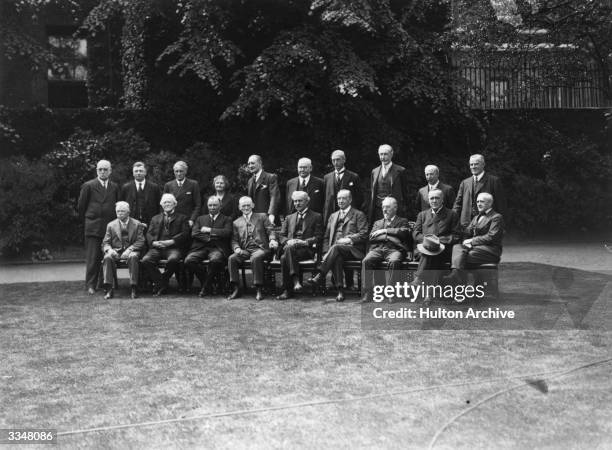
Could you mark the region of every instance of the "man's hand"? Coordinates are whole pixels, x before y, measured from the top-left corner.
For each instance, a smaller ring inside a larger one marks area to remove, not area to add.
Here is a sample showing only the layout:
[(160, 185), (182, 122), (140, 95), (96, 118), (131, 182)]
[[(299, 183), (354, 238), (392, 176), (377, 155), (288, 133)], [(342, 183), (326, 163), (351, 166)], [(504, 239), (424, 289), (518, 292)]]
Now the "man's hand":
[(131, 254), (132, 252), (132, 250), (130, 249), (126, 249), (121, 255), (120, 259), (123, 260), (127, 260)]
[(469, 249), (470, 249), (474, 246), (472, 244), (472, 240), (471, 238), (469, 239), (465, 239), (462, 244), (465, 247)]
[(211, 233), (211, 227), (208, 227), (204, 226), (202, 227), (201, 227), (200, 231), (203, 233)]
[(349, 238), (345, 238), (347, 237), (338, 239), (336, 243), (342, 245), (352, 245), (352, 240)]
[(189, 220), (188, 222), (189, 224), (190, 229), (193, 225), (194, 223), (194, 222), (193, 220)]
[(385, 229), (380, 229), (375, 231), (370, 234), (370, 238), (374, 238), (383, 234), (386, 234), (387, 232), (387, 230)]
[(275, 216), (274, 214), (270, 214), (268, 217), (270, 222), (273, 224), (274, 224), (275, 220)]
[(113, 258), (117, 258), (118, 257), (118, 253), (113, 249), (109, 249), (107, 252), (107, 254)]
[(277, 241), (275, 240), (270, 240), (269, 245), (270, 249), (274, 249), (278, 248), (279, 245)]
[(240, 255), (242, 251), (240, 247), (236, 247), (234, 250), (234, 253)]

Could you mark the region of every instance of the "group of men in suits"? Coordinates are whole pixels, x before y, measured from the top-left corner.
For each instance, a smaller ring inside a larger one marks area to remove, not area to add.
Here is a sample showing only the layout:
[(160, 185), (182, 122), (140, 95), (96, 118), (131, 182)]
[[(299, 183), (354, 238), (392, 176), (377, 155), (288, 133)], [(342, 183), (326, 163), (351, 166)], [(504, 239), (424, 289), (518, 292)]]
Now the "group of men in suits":
[[(484, 157), (475, 154), (470, 157), (471, 176), (460, 183), (456, 198), (452, 187), (439, 181), (439, 168), (431, 164), (425, 167), (426, 185), (410, 200), (406, 168), (393, 163), (393, 148), (385, 144), (378, 148), (380, 164), (370, 172), (369, 195), (364, 212), (359, 210), (364, 198), (359, 175), (345, 168), (346, 156), (342, 150), (335, 150), (330, 157), (334, 169), (322, 179), (312, 175), (312, 160), (300, 157), (297, 166), (297, 177), (290, 179), (286, 186), (286, 217), (277, 236), (273, 226), (279, 216), (281, 199), (277, 176), (264, 170), (260, 155), (249, 156), (247, 167), (251, 174), (247, 184), (247, 195), (239, 198), (239, 217), (221, 213), (222, 197), (211, 195), (202, 208), (199, 183), (187, 177), (188, 165), (181, 160), (173, 166), (175, 179), (160, 187), (146, 178), (146, 166), (139, 161), (133, 165), (133, 180), (120, 187), (110, 180), (111, 164), (105, 160), (98, 161), (96, 178), (83, 184), (79, 200), (79, 212), (85, 218), (86, 280), (89, 293), (94, 293), (103, 252), (104, 282), (107, 298), (113, 297), (110, 271), (119, 259), (127, 260), (132, 273), (141, 254), (141, 267), (153, 283), (155, 296), (166, 293), (169, 279), (182, 259), (201, 284), (200, 297), (209, 294), (213, 277), (228, 267), (232, 289), (229, 299), (238, 298), (241, 294), (238, 272), (241, 264), (250, 260), (257, 300), (263, 298), (264, 262), (277, 254), (281, 262), (283, 293), (277, 298), (285, 299), (302, 290), (299, 275), (299, 261), (320, 257), (318, 272), (305, 284), (316, 285), (323, 282), (327, 273), (331, 271), (338, 293), (336, 300), (344, 301), (344, 260), (363, 260), (363, 268), (369, 270), (383, 265), (391, 277), (403, 259), (412, 254), (415, 242), (420, 261), (415, 282), (437, 282), (441, 277), (427, 278), (443, 269), (445, 263), (452, 258), (454, 270), (450, 282), (464, 279), (465, 259), (469, 262), (474, 253), (471, 248), (484, 246), (483, 239), (473, 239), (490, 232), (490, 228), (474, 222), (486, 212), (487, 222), (494, 222), (495, 239), (485, 241), (496, 248), (486, 254), (476, 252), (478, 259), (500, 260), (503, 222), (498, 212), (505, 210), (505, 199), (499, 178), (484, 172)], [(420, 211), (415, 222), (409, 222), (406, 217), (410, 202)], [(161, 259), (167, 260), (165, 273), (160, 274), (156, 266)], [(137, 275), (131, 276), (132, 297), (136, 297)], [(365, 290), (373, 285), (374, 279), (368, 275), (364, 283)], [(218, 175), (214, 182), (224, 184), (227, 189), (227, 178)], [(458, 244), (467, 252), (453, 251), (453, 244)], [(473, 234), (461, 242), (460, 237), (463, 231)], [(208, 271), (201, 268), (204, 260), (208, 260)]]

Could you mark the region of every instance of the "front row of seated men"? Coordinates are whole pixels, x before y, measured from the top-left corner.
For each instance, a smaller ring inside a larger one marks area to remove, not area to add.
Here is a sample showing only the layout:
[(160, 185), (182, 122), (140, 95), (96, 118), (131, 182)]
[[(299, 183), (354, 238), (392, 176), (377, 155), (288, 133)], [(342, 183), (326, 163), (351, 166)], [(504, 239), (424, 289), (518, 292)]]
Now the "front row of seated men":
[[(220, 205), (217, 196), (208, 198), (208, 214), (197, 217), (191, 231), (192, 243), (189, 251), (185, 252), (190, 232), (187, 216), (176, 212), (176, 198), (171, 194), (164, 194), (161, 199), (162, 213), (153, 217), (146, 233), (148, 249), (141, 262), (143, 270), (152, 282), (154, 295), (159, 296), (166, 292), (170, 277), (176, 272), (180, 260), (185, 253), (185, 264), (201, 282), (201, 298), (209, 293), (213, 277), (222, 272), (227, 261), (232, 291), (228, 299), (241, 297), (239, 269), (241, 264), (250, 259), (257, 300), (263, 299), (265, 261), (271, 260), (275, 251), (280, 256), (283, 291), (277, 298), (283, 300), (302, 290), (299, 274), (299, 262), (313, 259), (323, 240), (323, 256), (314, 276), (305, 282), (310, 287), (325, 283), (327, 273), (331, 271), (337, 291), (336, 301), (344, 301), (343, 282), (343, 265), (346, 260), (362, 260), (365, 293), (362, 302), (372, 301), (369, 292), (374, 284), (374, 269), (384, 267), (387, 283), (391, 283), (402, 261), (412, 253), (412, 239), (417, 245), (419, 264), (413, 284), (465, 283), (465, 269), (471, 264), (497, 263), (501, 257), (504, 228), (503, 217), (492, 209), (493, 195), (481, 192), (477, 198), (478, 213), (464, 230), (458, 224), (457, 213), (444, 206), (444, 192), (435, 188), (428, 193), (430, 208), (419, 213), (411, 236), (411, 226), (407, 219), (397, 216), (398, 201), (390, 196), (382, 201), (383, 218), (375, 222), (369, 236), (367, 219), (364, 213), (352, 207), (351, 191), (342, 189), (337, 194), (338, 210), (331, 215), (324, 234), (322, 215), (309, 209), (309, 195), (303, 191), (293, 191), (292, 196), (295, 212), (286, 217), (278, 238), (267, 214), (253, 212), (253, 200), (246, 196), (240, 199), (239, 208), (243, 215), (233, 221), (219, 212)], [(117, 219), (108, 224), (103, 242), (105, 298), (113, 298), (113, 276), (116, 260), (127, 260), (130, 271), (131, 296), (136, 299), (138, 279), (138, 259), (145, 246), (141, 223), (129, 217), (129, 204), (119, 201), (116, 206)], [(156, 266), (161, 259), (167, 259), (165, 271), (161, 275)], [(449, 260), (452, 270), (449, 276), (441, 278)], [(209, 261), (207, 275), (200, 264), (205, 260)]]

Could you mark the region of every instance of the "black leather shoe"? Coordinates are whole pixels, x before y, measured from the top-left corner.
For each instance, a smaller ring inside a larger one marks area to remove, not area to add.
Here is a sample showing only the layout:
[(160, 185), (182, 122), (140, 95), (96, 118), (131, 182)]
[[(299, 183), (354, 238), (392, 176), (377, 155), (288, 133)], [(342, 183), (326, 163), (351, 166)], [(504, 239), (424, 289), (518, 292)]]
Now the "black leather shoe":
[(138, 297), (137, 291), (137, 287), (136, 286), (132, 286), (131, 289), (131, 293), (130, 295), (131, 299), (137, 299)]
[(241, 292), (239, 288), (240, 287), (235, 287), (231, 294), (227, 297), (228, 300), (232, 300), (241, 297)]
[(105, 291), (104, 299), (109, 300), (107, 299), (112, 299), (114, 296), (114, 292), (113, 288), (111, 288)]
[(256, 301), (260, 301), (264, 299), (263, 290), (262, 288), (257, 288), (256, 291), (256, 295), (255, 299)]
[(303, 290), (303, 285), (298, 282), (296, 283), (295, 283), (293, 288), (293, 292), (302, 292)]
[(345, 298), (344, 294), (342, 290), (339, 290), (335, 300), (337, 301), (335, 302), (344, 302)]
[(315, 287), (321, 285), (322, 283), (322, 277), (320, 273), (305, 281), (304, 284), (311, 287)]
[(277, 295), (277, 300), (286, 300), (292, 297), (291, 291), (285, 290), (278, 296)]
[(154, 296), (157, 297), (164, 295), (167, 293), (167, 289), (165, 286), (161, 286), (154, 294)]
[(201, 298), (204, 298), (206, 295), (206, 288), (202, 288), (199, 292), (198, 296)]

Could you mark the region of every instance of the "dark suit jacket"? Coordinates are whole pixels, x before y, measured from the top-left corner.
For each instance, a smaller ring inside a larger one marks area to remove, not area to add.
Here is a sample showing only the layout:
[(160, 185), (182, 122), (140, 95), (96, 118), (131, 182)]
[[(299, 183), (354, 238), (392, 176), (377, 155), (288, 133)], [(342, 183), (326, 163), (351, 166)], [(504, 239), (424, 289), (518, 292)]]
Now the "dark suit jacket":
[(161, 188), (157, 184), (152, 182), (147, 179), (144, 188), (144, 206), (142, 212), (142, 216), (138, 218), (138, 212), (136, 206), (136, 194), (137, 196), (136, 181), (131, 181), (124, 184), (121, 189), (120, 197), (122, 201), (126, 201), (130, 206), (130, 211), (132, 216), (147, 226), (154, 215), (160, 213)]
[(201, 195), (199, 185), (197, 181), (191, 179), (185, 178), (183, 185), (179, 189), (176, 179), (168, 182), (164, 185), (163, 193), (170, 193), (174, 195), (177, 201), (176, 212), (187, 216), (188, 220), (195, 221), (200, 214), (201, 206)]
[[(264, 249), (269, 249), (269, 241), (275, 237), (273, 226), (270, 222), (266, 213), (252, 213), (250, 221), (254, 226), (254, 230), (253, 234), (255, 242)], [(237, 248), (245, 249), (247, 244), (247, 231), (246, 220), (244, 216), (239, 216), (233, 223), (233, 229), (231, 245), (231, 249), (233, 250)]]
[[(335, 188), (335, 171), (332, 171), (324, 176), (325, 194), (324, 208), (323, 212), (324, 220), (327, 222), (332, 213), (338, 210), (337, 202), (336, 198), (337, 194), (337, 190)], [(361, 186), (360, 177), (354, 172), (345, 169), (340, 185), (340, 189), (347, 189), (351, 191), (352, 195), (352, 204), (360, 208), (363, 202), (363, 195)]]
[(103, 238), (105, 234), (107, 224), (116, 218), (115, 205), (119, 198), (120, 191), (117, 184), (109, 180), (105, 190), (98, 178), (95, 178), (84, 183), (81, 188), (77, 206), (79, 215), (85, 222), (85, 236), (91, 236)]
[(475, 216), (465, 230), (463, 236), (464, 239), (472, 238), (472, 245), (500, 257), (502, 252), (502, 243), (504, 232), (504, 221), (502, 215), (491, 209), (487, 215), (479, 222), (479, 216)]
[(490, 175), (486, 171), (477, 185), (475, 195), (473, 192), (473, 177), (466, 178), (460, 183), (456, 199), (453, 208), (460, 216), (460, 222), (462, 226), (466, 227), (477, 212), (473, 204), (473, 200), (478, 194), (483, 192), (490, 193), (493, 197), (494, 201), (493, 205), (493, 209), (503, 215), (506, 210), (506, 200), (503, 188), (501, 182), (497, 176)]
[[(325, 189), (323, 180), (317, 177), (311, 175), (309, 182), (306, 187), (306, 191), (310, 198), (309, 206), (309, 210), (313, 210), (315, 212), (322, 213), (324, 204), (324, 191)], [(296, 211), (291, 198), (293, 193), (298, 189), (299, 177), (295, 177), (288, 181), (286, 187), (286, 212), (288, 215)]]
[[(102, 251), (105, 252), (110, 249), (117, 250), (121, 250), (123, 245), (122, 238), (121, 227), (119, 219), (115, 219), (108, 224), (106, 229), (106, 233), (103, 239), (102, 247)], [(133, 251), (140, 251), (144, 248), (145, 242), (145, 238), (143, 232), (143, 224), (139, 221), (133, 218), (129, 218), (127, 227), (128, 231), (128, 248)]]
[[(188, 222), (188, 217), (175, 211), (170, 220), (169, 229), (170, 238), (174, 240), (175, 244), (170, 248), (182, 248), (188, 245), (190, 237), (190, 230)], [(164, 214), (161, 213), (153, 217), (146, 233), (146, 237), (149, 248), (153, 248), (152, 243), (160, 239), (163, 229), (163, 224)]]
[(434, 217), (431, 208), (418, 213), (413, 233), (414, 243), (422, 243), (424, 235), (433, 234), (440, 238), (440, 242), (447, 246), (458, 242), (459, 238), (457, 234), (458, 216), (454, 211), (443, 206)]
[[(398, 249), (407, 252), (412, 250), (412, 245), (408, 242), (410, 238), (410, 226), (409, 221), (396, 215), (392, 221), (390, 226), (386, 228), (387, 232), (386, 235), (380, 235), (373, 238), (369, 238), (370, 249), (375, 249), (390, 244)], [(385, 228), (385, 219), (384, 218), (375, 222), (371, 231), (372, 232)]]
[[(321, 245), (323, 237), (323, 219), (321, 214), (309, 208), (306, 213), (304, 219), (302, 229), (303, 230), (301, 239), (307, 242), (307, 247), (317, 246)], [(288, 215), (282, 225), (279, 240), (280, 238), (279, 244), (284, 245), (289, 239), (295, 239), (294, 231), (298, 218), (298, 214), (296, 211), (295, 213)]]
[[(209, 214), (205, 214), (198, 217), (194, 223), (191, 234), (192, 238), (192, 242), (190, 251), (200, 250), (206, 248), (216, 249), (222, 252), (225, 257), (229, 256), (231, 252), (230, 247), (230, 243), (232, 232), (232, 219), (222, 214), (218, 215), (213, 226), (212, 220)], [(200, 231), (202, 227), (211, 227), (211, 233), (204, 233)]]
[[(351, 239), (354, 247), (364, 252), (368, 237), (368, 224), (367, 219), (364, 213), (352, 207), (345, 218), (342, 228), (342, 237), (349, 238)], [(340, 211), (336, 211), (330, 216), (324, 238), (324, 250), (326, 253), (334, 242), (336, 227), (336, 223), (339, 219)]]
[[(238, 201), (237, 197), (232, 194), (226, 192), (223, 197), (220, 207), (220, 213), (229, 218), (233, 221), (241, 214), (238, 208)], [(215, 194), (206, 195), (203, 199), (202, 212), (203, 215), (209, 213), (207, 202), (208, 198)]]
[[(389, 171), (391, 186), (391, 196), (397, 200), (398, 204), (398, 215), (402, 216), (406, 216), (406, 205), (408, 201), (408, 186), (407, 173), (404, 167), (397, 164), (393, 163)], [(377, 187), (377, 183), (382, 167), (381, 165), (372, 170), (370, 180), (370, 187), (371, 191), (368, 212), (368, 221), (372, 222), (376, 205)]]
[[(417, 194), (415, 202), (415, 209), (417, 212), (424, 211), (431, 208), (430, 207), (428, 196), (429, 192), (429, 186), (427, 185), (421, 188), (420, 188)], [(449, 208), (453, 208), (455, 200), (455, 193), (453, 188), (449, 185), (439, 182), (438, 189), (442, 191), (444, 195), (444, 207)]]
[(248, 181), (247, 194), (254, 202), (255, 206), (252, 212), (260, 213), (278, 215), (280, 207), (280, 192), (276, 175), (262, 171), (257, 183), (255, 184), (253, 175)]

